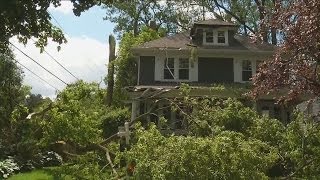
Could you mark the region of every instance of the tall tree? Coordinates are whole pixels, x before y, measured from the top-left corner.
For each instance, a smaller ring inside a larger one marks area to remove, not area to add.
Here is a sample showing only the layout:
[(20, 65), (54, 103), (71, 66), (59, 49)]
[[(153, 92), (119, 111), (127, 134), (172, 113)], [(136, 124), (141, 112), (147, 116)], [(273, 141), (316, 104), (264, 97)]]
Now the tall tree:
[[(62, 0), (36, 0), (38, 1), (30, 0), (6, 0), (4, 1), (0, 1), (0, 52), (7, 51), (4, 49), (8, 49), (9, 39), (14, 36), (17, 36), (20, 41), (26, 44), (28, 40), (32, 37), (37, 39), (36, 45), (42, 48), (47, 44), (48, 38), (52, 38), (52, 40), (60, 44), (67, 42), (61, 30), (55, 26), (50, 22), (51, 16), (48, 11), (49, 6), (53, 5), (56, 7), (60, 6)], [(71, 0), (74, 6), (74, 14), (78, 16), (84, 11), (95, 5), (99, 4), (101, 2), (94, 0)], [(112, 3), (108, 0), (103, 3)]]
[(202, 18), (202, 14), (201, 10), (195, 8), (190, 0), (185, 1), (175, 0), (177, 1), (169, 0), (162, 1), (148, 0), (134, 0), (130, 1), (117, 1), (112, 4), (105, 5), (104, 8), (107, 10), (105, 19), (115, 23), (116, 25), (114, 30), (120, 37), (126, 32), (131, 32), (132, 30), (134, 36), (137, 36), (141, 31), (143, 26), (148, 26), (150, 21), (154, 21), (157, 25), (156, 29), (161, 28), (166, 29), (167, 33), (175, 33), (184, 30), (188, 29), (193, 20), (198, 20)]
[[(268, 22), (273, 18), (275, 11), (275, 0), (253, 0), (255, 1), (249, 0), (209, 0), (207, 5), (208, 9), (216, 13), (219, 12), (221, 13), (217, 16), (225, 20), (230, 21), (232, 17), (235, 21), (241, 25), (241, 33), (248, 35), (256, 35), (261, 41), (265, 42), (269, 42), (273, 44), (277, 44), (276, 29), (272, 28), (270, 30), (270, 26), (268, 26)], [(282, 2), (286, 2), (288, 0), (279, 0)]]
[(111, 107), (113, 95), (114, 83), (114, 60), (116, 59), (115, 50), (116, 43), (115, 39), (113, 35), (109, 35), (109, 55), (108, 72), (106, 81), (107, 87), (106, 104)]
[(320, 59), (320, 2), (317, 0), (311, 0), (301, 1), (296, 0), (285, 3), (278, 2), (276, 5), (276, 13), (273, 20), (269, 25), (278, 29), (283, 38), (283, 40), (273, 59), (264, 63), (261, 67), (261, 70), (254, 79), (254, 88), (252, 93), (255, 96), (272, 91), (277, 91), (285, 87), (289, 88), (289, 92), (285, 99), (290, 100), (297, 99), (301, 95), (306, 94), (318, 97), (320, 96), (320, 73), (319, 69)]
[(16, 64), (13, 59), (13, 55), (11, 53), (3, 54), (0, 53), (0, 109), (0, 129), (6, 127), (10, 126), (10, 119), (12, 115), (13, 112), (17, 106), (24, 103), (25, 96), (28, 92), (22, 84), (23, 75), (21, 70)]

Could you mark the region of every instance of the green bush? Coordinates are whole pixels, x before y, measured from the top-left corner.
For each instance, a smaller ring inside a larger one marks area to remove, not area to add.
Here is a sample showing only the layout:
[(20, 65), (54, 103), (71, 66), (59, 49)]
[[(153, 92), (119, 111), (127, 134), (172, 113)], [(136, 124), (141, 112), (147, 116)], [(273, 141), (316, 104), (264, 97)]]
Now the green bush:
[(136, 136), (138, 140), (125, 154), (129, 161), (137, 162), (133, 174), (136, 179), (268, 179), (266, 172), (275, 162), (279, 158), (274, 148), (259, 140), (255, 139), (248, 139), (240, 133), (228, 131), (225, 131), (214, 137), (189, 137), (177, 136), (163, 137), (154, 125), (149, 130), (145, 131), (141, 129), (138, 130)]

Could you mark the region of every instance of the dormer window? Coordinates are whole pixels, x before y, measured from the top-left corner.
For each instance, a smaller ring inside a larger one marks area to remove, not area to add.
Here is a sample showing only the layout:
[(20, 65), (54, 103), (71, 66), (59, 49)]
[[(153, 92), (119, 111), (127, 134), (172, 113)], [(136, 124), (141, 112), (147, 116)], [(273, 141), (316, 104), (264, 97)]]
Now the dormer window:
[(226, 40), (225, 39), (225, 31), (218, 31), (218, 44), (225, 44)]
[(206, 33), (206, 43), (214, 43), (214, 33), (212, 29), (211, 30), (207, 30)]
[(219, 28), (219, 29), (208, 28), (204, 30), (203, 35), (203, 44), (206, 45), (220, 45), (224, 46), (228, 45), (228, 30), (223, 29)]

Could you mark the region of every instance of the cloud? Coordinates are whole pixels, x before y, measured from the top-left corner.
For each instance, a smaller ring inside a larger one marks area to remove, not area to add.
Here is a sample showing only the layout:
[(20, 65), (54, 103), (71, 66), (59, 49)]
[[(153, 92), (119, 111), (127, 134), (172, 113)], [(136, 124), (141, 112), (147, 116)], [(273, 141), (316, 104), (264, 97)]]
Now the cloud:
[(64, 14), (69, 14), (73, 13), (73, 6), (72, 2), (67, 0), (68, 1), (61, 1), (61, 6), (57, 7), (55, 7), (52, 5), (50, 5), (49, 10), (50, 11), (55, 11), (60, 12)]
[[(61, 50), (57, 52), (57, 44), (51, 41), (47, 44), (46, 51), (54, 57), (59, 62), (73, 74), (80, 79), (90, 82), (100, 82), (104, 84), (102, 80), (106, 75), (107, 71), (108, 53), (108, 43), (102, 43), (94, 39), (85, 36), (79, 37), (67, 37), (68, 43), (61, 46)], [(55, 62), (45, 53), (40, 54), (40, 49), (35, 46), (31, 39), (25, 47), (23, 44), (19, 44), (17, 38), (12, 38), (11, 42), (50, 71), (67, 83), (71, 83), (77, 80)], [(61, 91), (66, 85), (37, 65), (17, 50), (13, 48), (17, 60)], [(32, 86), (32, 92), (41, 94), (52, 98), (56, 96), (56, 90), (25, 69), (24, 70), (24, 84)]]

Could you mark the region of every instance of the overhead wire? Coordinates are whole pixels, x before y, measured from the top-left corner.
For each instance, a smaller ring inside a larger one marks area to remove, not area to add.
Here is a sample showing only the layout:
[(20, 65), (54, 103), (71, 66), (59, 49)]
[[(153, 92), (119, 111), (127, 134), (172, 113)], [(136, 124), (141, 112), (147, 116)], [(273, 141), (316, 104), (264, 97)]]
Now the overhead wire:
[(27, 70), (34, 75), (47, 84), (53, 88), (57, 91), (60, 92), (60, 90), (54, 86), (44, 79), (42, 78), (31, 70), (22, 64), (18, 61), (14, 59), (13, 58), (14, 61)]
[(31, 60), (43, 69), (59, 80), (66, 85), (70, 85), (67, 83), (56, 75), (43, 66), (38, 62), (31, 57), (19, 48), (13, 44), (14, 43), (9, 42), (12, 46), (20, 52)]
[[(54, 61), (61, 67), (66, 71), (77, 80), (79, 80), (79, 78), (77, 77), (72, 73), (65, 67), (54, 57), (48, 52), (44, 49), (43, 51)], [(36, 41), (34, 40), (33, 40), (34, 42)]]
[(51, 16), (53, 20), (54, 20), (61, 30), (62, 31), (66, 32), (65, 31), (64, 29), (63, 29), (61, 25), (55, 17), (49, 12), (50, 18)]
[[(53, 14), (49, 12), (49, 14), (61, 30), (65, 35), (66, 32), (59, 22), (53, 15)], [(93, 61), (90, 62), (92, 62), (94, 66), (96, 66), (97, 69), (100, 69), (98, 70), (104, 72), (104, 70), (101, 70), (97, 64)], [(88, 63), (85, 64), (89, 67), (87, 68), (94, 73), (95, 73), (97, 72), (93, 70)]]
[(24, 65), (14, 58), (8, 55), (5, 55), (6, 57), (11, 59), (18, 64), (24, 68), (37, 77), (44, 82), (50, 86), (55, 89), (55, 90), (60, 92), (60, 90), (56, 87), (54, 86), (50, 83), (35, 73), (30, 69)]

